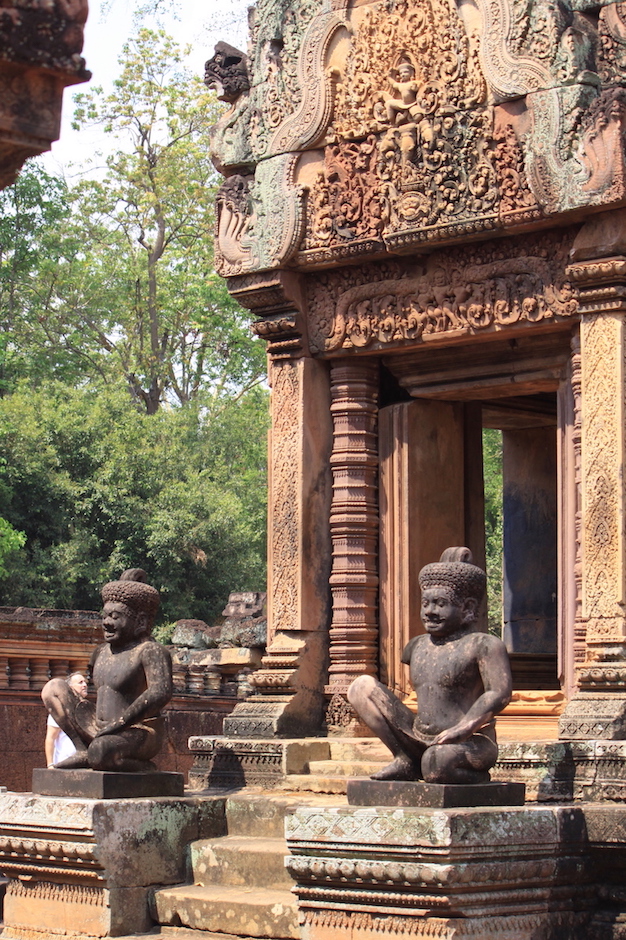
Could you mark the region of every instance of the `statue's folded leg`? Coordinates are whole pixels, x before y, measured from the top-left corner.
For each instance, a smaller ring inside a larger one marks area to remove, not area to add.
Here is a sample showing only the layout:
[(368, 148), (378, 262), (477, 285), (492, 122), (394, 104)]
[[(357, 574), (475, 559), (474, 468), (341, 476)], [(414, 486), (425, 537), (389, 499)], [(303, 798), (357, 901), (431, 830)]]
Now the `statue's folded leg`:
[(107, 771), (132, 772), (152, 770), (156, 769), (150, 759), (160, 751), (163, 740), (163, 718), (150, 719), (139, 725), (130, 726), (117, 733), (97, 736), (90, 744), (87, 753), (88, 766), (95, 770)]
[(361, 719), (386, 745), (394, 756), (394, 760), (379, 772), (373, 775), (371, 779), (390, 780), (410, 780), (421, 779), (421, 758), (428, 744), (417, 738), (413, 729), (415, 715), (387, 687), (370, 676), (362, 676), (354, 681), (348, 691), (348, 699)]
[(77, 752), (55, 766), (66, 768), (76, 768), (89, 766), (86, 760), (87, 748), (97, 732), (94, 705), (89, 701), (78, 696), (63, 678), (55, 678), (48, 681), (42, 690), (41, 695), (44, 705), (57, 724), (70, 738)]
[(422, 768), (424, 779), (429, 783), (480, 784), (490, 782), (489, 770), (497, 760), (498, 748), (493, 735), (477, 732), (465, 741), (459, 743), (436, 745), (427, 749), (422, 757)]

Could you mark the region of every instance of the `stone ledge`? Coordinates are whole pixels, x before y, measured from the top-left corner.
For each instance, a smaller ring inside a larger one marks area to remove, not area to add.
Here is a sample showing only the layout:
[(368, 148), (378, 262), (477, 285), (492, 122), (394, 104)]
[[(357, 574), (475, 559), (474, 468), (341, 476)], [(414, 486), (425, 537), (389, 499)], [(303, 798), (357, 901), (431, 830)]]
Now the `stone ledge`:
[(507, 782), (472, 785), (432, 784), (421, 781), (384, 781), (365, 778), (351, 778), (347, 784), (347, 797), (349, 805), (364, 806), (426, 807), (446, 808), (451, 807), (520, 806), (524, 805), (525, 789), (524, 784)]

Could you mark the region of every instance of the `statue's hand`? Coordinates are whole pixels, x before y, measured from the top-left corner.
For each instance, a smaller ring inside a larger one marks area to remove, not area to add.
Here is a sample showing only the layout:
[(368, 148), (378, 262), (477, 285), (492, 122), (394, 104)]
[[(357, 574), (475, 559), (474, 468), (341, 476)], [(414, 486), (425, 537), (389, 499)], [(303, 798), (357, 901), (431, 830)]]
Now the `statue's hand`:
[(97, 732), (96, 737), (117, 733), (125, 727), (125, 723), (123, 717), (120, 717), (107, 724)]
[(432, 743), (433, 746), (444, 744), (448, 744), (461, 743), (471, 736), (475, 730), (475, 721), (470, 721), (466, 720), (460, 722), (436, 736)]

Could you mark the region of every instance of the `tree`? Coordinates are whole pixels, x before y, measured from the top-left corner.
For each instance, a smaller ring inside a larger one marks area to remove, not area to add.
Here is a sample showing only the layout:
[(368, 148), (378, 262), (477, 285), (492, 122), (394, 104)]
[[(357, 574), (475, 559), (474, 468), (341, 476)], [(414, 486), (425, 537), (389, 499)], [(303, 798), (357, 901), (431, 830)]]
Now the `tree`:
[(19, 339), (30, 355), (51, 365), (54, 376), (71, 362), (76, 382), (86, 377), (108, 384), (123, 381), (136, 401), (152, 416), (167, 401), (185, 404), (203, 394), (217, 399), (250, 389), (265, 373), (264, 347), (249, 334), (249, 316), (232, 299), (212, 268), (213, 195), (218, 181), (208, 155), (207, 129), (216, 119), (218, 103), (197, 78), (188, 76), (181, 66), (182, 52), (166, 34), (143, 29), (123, 49), (120, 75), (109, 95), (96, 88), (77, 97), (76, 124), (97, 123), (120, 142), (107, 159), (103, 177), (85, 179), (63, 193), (66, 210), (47, 230), (50, 250), (22, 280), (23, 323), (28, 324)]
[[(42, 347), (36, 349), (29, 341), (32, 323), (37, 321), (36, 284), (42, 266), (58, 261), (58, 242), (57, 235), (60, 225), (68, 216), (67, 189), (64, 181), (47, 173), (37, 161), (31, 161), (25, 167), (14, 185), (0, 192), (0, 397), (8, 392), (17, 378), (42, 371)], [(57, 366), (61, 365), (57, 354)]]
[(485, 492), (485, 524), (488, 614), (488, 631), (500, 637), (502, 631), (502, 568), (503, 546), (503, 501), (502, 440), (502, 432), (494, 429), (483, 429), (484, 488)]
[(0, 604), (92, 609), (99, 606), (98, 588), (127, 567), (144, 567), (162, 594), (162, 621), (195, 616), (206, 620), (220, 613), (231, 590), (262, 590), (265, 576), (265, 526), (267, 391), (258, 387), (217, 416), (196, 403), (148, 416), (134, 408), (123, 390), (86, 387), (72, 390), (62, 383), (51, 383), (34, 392), (26, 386), (0, 401), (0, 448), (7, 458), (0, 466), (0, 485), (5, 516), (12, 527), (23, 531), (27, 539), (7, 561), (7, 576), (0, 584)]

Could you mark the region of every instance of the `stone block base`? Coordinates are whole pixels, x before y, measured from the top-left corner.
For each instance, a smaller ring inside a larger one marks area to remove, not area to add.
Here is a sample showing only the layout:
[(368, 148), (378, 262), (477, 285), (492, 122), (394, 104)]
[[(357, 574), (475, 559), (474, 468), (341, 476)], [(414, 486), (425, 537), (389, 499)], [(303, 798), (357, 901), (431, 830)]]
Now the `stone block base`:
[(224, 733), (233, 738), (287, 738), (299, 735), (307, 736), (321, 733), (324, 701), (322, 694), (308, 695), (298, 693), (287, 695), (253, 695), (243, 702), (238, 703), (233, 711), (224, 721)]
[(408, 916), (400, 909), (381, 911), (371, 909), (362, 911), (357, 914), (345, 911), (306, 911), (302, 928), (302, 940), (337, 940), (338, 935), (349, 936), (351, 940), (377, 940), (384, 936), (386, 940), (410, 938), (414, 940), (576, 940), (590, 940), (587, 931), (588, 916), (577, 914), (533, 914), (503, 917), (486, 915), (479, 918), (443, 918), (422, 913), (417, 916)]
[(148, 906), (152, 887), (179, 883), (185, 880), (186, 848), (191, 841), (225, 834), (225, 800), (193, 798), (155, 798), (99, 801), (81, 798), (57, 797), (6, 792), (0, 795), (0, 870), (10, 877), (5, 899), (3, 936), (17, 940), (43, 940), (72, 934), (94, 937), (118, 936), (150, 930), (153, 924)]
[(33, 792), (43, 795), (67, 797), (81, 797), (91, 799), (124, 799), (146, 797), (161, 797), (184, 796), (184, 774), (157, 771), (136, 773), (103, 772), (88, 769), (72, 770), (37, 768), (33, 770), (32, 786)]
[(249, 739), (201, 736), (189, 738), (189, 749), (194, 755), (194, 762), (189, 774), (189, 786), (192, 791), (215, 787), (228, 789), (247, 785), (273, 788), (281, 785), (286, 775), (307, 773), (309, 761), (329, 760), (330, 748), (328, 740), (324, 738), (277, 739)]
[(11, 881), (5, 897), (3, 937), (28, 940), (40, 936), (44, 938), (78, 933), (95, 937), (119, 936), (131, 932), (145, 932), (151, 929), (153, 922), (148, 909), (148, 888), (117, 888), (109, 890), (100, 886), (65, 884), (38, 881), (32, 882)]
[(422, 781), (380, 781), (367, 778), (353, 778), (347, 782), (347, 797), (349, 805), (372, 806), (424, 807), (438, 807), (520, 806), (524, 804), (525, 794), (524, 783), (489, 783), (478, 785), (429, 784)]
[[(593, 866), (589, 850), (582, 808), (533, 806), (521, 808), (429, 809), (343, 806), (334, 808), (300, 808), (286, 820), (287, 841), (292, 855), (286, 864), (296, 882), (304, 940), (336, 940), (341, 934), (362, 940), (383, 935), (388, 938), (470, 938), (506, 937), (512, 940), (544, 940), (577, 936), (573, 931), (588, 920), (596, 901)], [(558, 924), (563, 932), (551, 933)]]
[(500, 744), (498, 762), (491, 772), (492, 780), (523, 782), (526, 786), (527, 799), (543, 802), (579, 799), (599, 801), (626, 801), (626, 741), (589, 740), (542, 744)]

